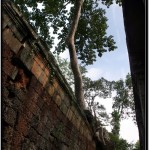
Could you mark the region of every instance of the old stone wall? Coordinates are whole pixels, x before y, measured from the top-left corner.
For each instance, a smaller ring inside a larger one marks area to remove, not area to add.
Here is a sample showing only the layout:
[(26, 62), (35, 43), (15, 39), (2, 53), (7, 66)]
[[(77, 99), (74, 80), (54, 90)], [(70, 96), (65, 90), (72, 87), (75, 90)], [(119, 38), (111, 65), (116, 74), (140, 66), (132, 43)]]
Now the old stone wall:
[(27, 149), (34, 150), (95, 150), (95, 144), (92, 131), (86, 119), (84, 114), (76, 102), (76, 100), (71, 90), (59, 69), (55, 60), (45, 43), (39, 39), (34, 31), (14, 5), (10, 3), (2, 3), (3, 10), (2, 15), (2, 91), (2, 149), (5, 150), (29, 150)]

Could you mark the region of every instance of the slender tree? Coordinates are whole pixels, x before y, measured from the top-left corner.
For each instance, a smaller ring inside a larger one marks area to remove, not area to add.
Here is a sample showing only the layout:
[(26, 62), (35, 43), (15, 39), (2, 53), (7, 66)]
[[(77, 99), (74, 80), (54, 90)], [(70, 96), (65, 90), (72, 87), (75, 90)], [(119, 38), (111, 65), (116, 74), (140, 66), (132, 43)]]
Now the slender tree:
[[(107, 19), (105, 16), (105, 11), (98, 6), (98, 1), (90, 0), (92, 1), (86, 0), (85, 2), (82, 0), (76, 0), (75, 2), (71, 0), (42, 0), (44, 1), (38, 0), (39, 1), (31, 0), (32, 1), (24, 0), (26, 1), (20, 0), (14, 0), (15, 2), (25, 14), (26, 16), (32, 23), (41, 37), (51, 46), (53, 42), (53, 38), (50, 36), (49, 27), (52, 27), (54, 35), (56, 33), (60, 41), (56, 48), (57, 53), (62, 52), (68, 48), (70, 55), (71, 67), (74, 75), (75, 85), (75, 94), (78, 102), (84, 110), (84, 95), (82, 82), (82, 78), (78, 63), (78, 58), (82, 60), (82, 63), (85, 63), (86, 65), (91, 64), (96, 60), (97, 55), (101, 57), (103, 53), (108, 51), (112, 51), (116, 48), (115, 43), (112, 36), (106, 36), (106, 30), (108, 27), (106, 23)], [(72, 6), (71, 7), (70, 11), (66, 10), (68, 5)], [(40, 4), (43, 5), (43, 8), (36, 7)], [(79, 21), (80, 18), (80, 23)]]
[(71, 65), (72, 70), (74, 75), (75, 87), (75, 95), (76, 97), (78, 102), (83, 109), (85, 109), (84, 96), (82, 81), (82, 76), (79, 68), (77, 56), (75, 45), (75, 34), (78, 26), (79, 20), (81, 13), (81, 9), (83, 4), (83, 0), (76, 0), (75, 3), (75, 9), (73, 18), (71, 26), (67, 39), (67, 44), (69, 49)]

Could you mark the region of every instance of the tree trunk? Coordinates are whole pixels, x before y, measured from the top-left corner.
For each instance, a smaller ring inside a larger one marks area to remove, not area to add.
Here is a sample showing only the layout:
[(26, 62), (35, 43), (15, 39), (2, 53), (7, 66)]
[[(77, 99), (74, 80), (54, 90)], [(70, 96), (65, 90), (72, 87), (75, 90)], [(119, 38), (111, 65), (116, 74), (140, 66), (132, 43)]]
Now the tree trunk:
[(85, 109), (84, 97), (82, 78), (81, 72), (79, 67), (78, 62), (76, 50), (74, 42), (75, 34), (77, 29), (80, 16), (81, 12), (81, 9), (83, 4), (83, 0), (76, 0), (75, 3), (75, 10), (73, 20), (71, 26), (70, 31), (67, 38), (67, 43), (69, 50), (70, 55), (71, 67), (73, 72), (75, 83), (75, 95), (78, 102), (81, 107), (81, 108)]
[(122, 6), (123, 10), (124, 24), (125, 28), (127, 45), (129, 57), (130, 66), (133, 85), (133, 91), (135, 104), (136, 118), (139, 131), (139, 135), (140, 143), (141, 150), (144, 150), (145, 148), (145, 104), (146, 106), (145, 96), (145, 58), (146, 60), (145, 53), (145, 9), (143, 0), (123, 0)]

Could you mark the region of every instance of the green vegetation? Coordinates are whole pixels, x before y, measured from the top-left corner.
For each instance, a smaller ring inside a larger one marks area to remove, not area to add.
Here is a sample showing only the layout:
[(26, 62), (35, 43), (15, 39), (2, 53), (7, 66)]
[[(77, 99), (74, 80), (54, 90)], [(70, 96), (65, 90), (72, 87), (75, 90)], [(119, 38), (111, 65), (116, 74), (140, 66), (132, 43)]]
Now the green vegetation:
[[(75, 2), (71, 0), (14, 0), (15, 3), (24, 14), (39, 34), (40, 37), (45, 41), (46, 41), (50, 48), (52, 48), (54, 41), (54, 37), (51, 36), (51, 30), (53, 34), (58, 36), (59, 42), (55, 49), (55, 53), (59, 54), (69, 48), (70, 55), (71, 53), (75, 52), (76, 57), (81, 60), (82, 64), (88, 65), (93, 64), (97, 57), (100, 57), (106, 52), (115, 50), (117, 48), (113, 39), (113, 35), (107, 35), (106, 31), (108, 27), (104, 9), (100, 8), (100, 3), (104, 4), (109, 7), (114, 2), (111, 0), (95, 0), (84, 0), (86, 1), (79, 0)], [(75, 88), (74, 88), (77, 100), (82, 101), (82, 98), (78, 97), (76, 94), (81, 92), (81, 96), (83, 91), (81, 90), (77, 91), (78, 87), (76, 85), (78, 84), (83, 85), (84, 93), (84, 99), (89, 109), (93, 114), (97, 118), (107, 120), (113, 126), (112, 133), (112, 141), (114, 141), (116, 150), (124, 150), (129, 149), (130, 145), (126, 140), (119, 138), (120, 124), (121, 119), (127, 117), (132, 116), (134, 119), (135, 113), (133, 98), (133, 95), (130, 75), (127, 75), (125, 82), (122, 79), (118, 81), (107, 81), (106, 79), (102, 78), (96, 81), (93, 81), (85, 76), (86, 71), (85, 66), (81, 66), (79, 71), (73, 71), (76, 65), (79, 69), (77, 61), (74, 67), (72, 64), (75, 63), (71, 62), (71, 68), (73, 73), (67, 70), (66, 66), (68, 65), (66, 61), (63, 62), (59, 66), (65, 70), (64, 74), (69, 81), (71, 85), (75, 85)], [(94, 102), (96, 97), (106, 98), (111, 96), (112, 91), (116, 91), (116, 95), (113, 99), (113, 111), (111, 115), (112, 118), (111, 121), (106, 112), (104, 107), (100, 103)], [(70, 34), (72, 30), (72, 26), (74, 30), (74, 36), (72, 37), (74, 49), (70, 47), (71, 44), (67, 41)], [(80, 14), (80, 7), (82, 7), (81, 14), (78, 19), (76, 27), (73, 26), (78, 8), (79, 9), (78, 13)], [(117, 4), (121, 5), (121, 0), (116, 0)], [(79, 80), (81, 72), (83, 76)], [(42, 4), (42, 8), (37, 7)], [(70, 57), (72, 62), (72, 54)], [(78, 6), (80, 2), (81, 6)], [(134, 148), (138, 147), (138, 143), (136, 147)]]
[[(74, 1), (70, 0), (18, 0), (14, 0), (15, 4), (19, 7), (25, 16), (28, 20), (33, 26), (39, 34), (42, 39), (46, 41), (50, 48), (54, 45), (54, 38), (51, 33), (58, 36), (59, 42), (55, 49), (56, 49), (55, 53), (60, 53), (64, 51), (68, 48), (66, 43), (66, 39), (68, 35), (70, 27), (73, 17), (75, 6)], [(93, 0), (85, 0), (82, 7), (80, 19), (76, 33), (75, 38), (75, 44), (77, 52), (78, 57), (83, 63), (87, 64), (91, 64), (95, 61), (97, 56), (101, 57), (103, 53), (108, 51), (112, 51), (116, 48), (114, 40), (112, 35), (107, 36), (106, 31), (108, 27), (107, 23), (107, 19), (105, 15), (105, 10), (99, 7), (100, 0), (95, 1)], [(43, 7), (37, 7), (41, 5)]]
[[(121, 138), (120, 137), (120, 125), (121, 119), (125, 119), (131, 117), (133, 118), (133, 121), (135, 121), (135, 113), (132, 88), (131, 77), (128, 73), (125, 80), (121, 79), (117, 81), (109, 81), (103, 78), (93, 81), (90, 78), (86, 77), (87, 70), (86, 70), (85, 66), (80, 66), (80, 67), (82, 71), (82, 75), (84, 87), (84, 96), (86, 101), (86, 105), (96, 119), (97, 120), (96, 122), (101, 124), (106, 125), (112, 126), (112, 130), (110, 134), (111, 141), (112, 141), (116, 150), (132, 150), (138, 148), (139, 144), (138, 141), (135, 145), (131, 143), (129, 143), (125, 140)], [(73, 77), (73, 75), (69, 68), (70, 68), (70, 65), (67, 60), (57, 57), (57, 59), (60, 65), (59, 65), (63, 73), (71, 86), (74, 84)], [(105, 108), (101, 103), (100, 101), (96, 103), (95, 98), (98, 97), (106, 99), (104, 98), (112, 98), (113, 102), (113, 107), (112, 105), (113, 110), (110, 117), (109, 115), (108, 115)], [(116, 92), (115, 96), (112, 96), (112, 92)]]

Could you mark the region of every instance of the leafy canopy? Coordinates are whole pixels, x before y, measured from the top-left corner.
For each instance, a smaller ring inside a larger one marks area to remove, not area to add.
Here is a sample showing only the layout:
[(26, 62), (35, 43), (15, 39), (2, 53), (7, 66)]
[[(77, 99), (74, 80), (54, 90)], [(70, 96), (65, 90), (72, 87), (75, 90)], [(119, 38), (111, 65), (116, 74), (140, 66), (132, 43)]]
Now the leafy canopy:
[(113, 88), (114, 91), (116, 91), (116, 95), (113, 99), (113, 110), (114, 110), (119, 114), (121, 118), (125, 118), (130, 116), (134, 118), (132, 119), (135, 120), (135, 110), (133, 94), (133, 89), (132, 85), (131, 76), (130, 74), (127, 74), (125, 81), (121, 79), (115, 82)]
[[(29, 21), (30, 21), (44, 41), (46, 41), (50, 48), (54, 45), (54, 37), (51, 36), (51, 31), (53, 31), (53, 34), (58, 36), (59, 42), (54, 51), (58, 54), (66, 50), (67, 47), (66, 42), (66, 38), (68, 34), (70, 25), (72, 21), (74, 9), (74, 0), (14, 0), (15, 4), (19, 7)], [(105, 16), (105, 9), (100, 8), (101, 0), (85, 0), (84, 2), (78, 27), (75, 37), (75, 44), (77, 51), (78, 57), (85, 65), (91, 64), (96, 60), (97, 56), (101, 57), (103, 53), (108, 51), (112, 51), (116, 48), (115, 43), (112, 35), (107, 36), (106, 31), (108, 27), (107, 24), (107, 19)], [(42, 4), (42, 7), (37, 7)], [(70, 12), (69, 10), (70, 7)]]

